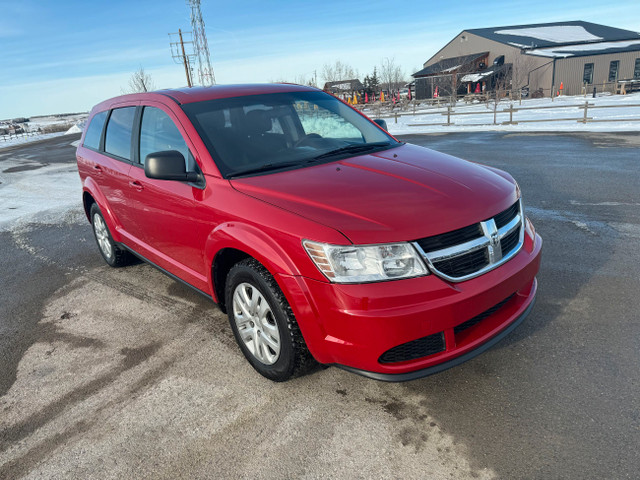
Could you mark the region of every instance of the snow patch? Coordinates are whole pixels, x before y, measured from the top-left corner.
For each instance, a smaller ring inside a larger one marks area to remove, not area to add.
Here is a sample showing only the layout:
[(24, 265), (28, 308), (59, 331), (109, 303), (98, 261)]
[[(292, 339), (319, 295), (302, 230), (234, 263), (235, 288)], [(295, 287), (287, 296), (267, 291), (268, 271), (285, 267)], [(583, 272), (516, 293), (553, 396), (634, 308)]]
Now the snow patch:
[(571, 220), (570, 222), (577, 227), (582, 230), (591, 234), (596, 235), (594, 231), (590, 229), (588, 225), (584, 222), (576, 220)]
[(466, 75), (462, 77), (460, 81), (463, 82), (476, 82), (492, 74), (493, 72), (491, 69), (490, 71), (486, 71), (481, 73), (469, 74)]
[(5, 173), (7, 169), (13, 167), (24, 166), (24, 161), (10, 160), (3, 161), (3, 168), (5, 172), (0, 173), (0, 227), (0, 231), (12, 230), (26, 223), (62, 223), (72, 210), (82, 210), (81, 203), (82, 186), (76, 165), (64, 164), (46, 165), (36, 169), (17, 172)]
[(598, 41), (604, 39), (589, 33), (583, 26), (574, 26), (567, 25), (563, 26), (555, 26), (535, 27), (498, 30), (493, 33), (504, 35), (511, 35), (534, 38), (540, 40), (558, 43), (579, 42), (583, 41), (590, 42)]
[(574, 205), (583, 206), (640, 206), (640, 203), (619, 202), (605, 201), (607, 202), (586, 203), (573, 200), (570, 200), (570, 204)]
[(73, 125), (73, 126), (66, 131), (65, 135), (73, 134), (82, 133), (82, 129), (76, 124)]
[[(518, 102), (500, 101), (497, 110), (497, 125), (493, 125), (493, 103), (465, 104), (462, 100), (453, 107), (452, 112), (465, 114), (451, 116), (452, 125), (443, 125), (446, 121), (447, 106), (445, 102), (439, 107), (417, 110), (415, 115), (404, 111), (397, 119), (391, 114), (377, 116), (375, 110), (364, 109), (363, 113), (372, 118), (386, 118), (389, 132), (393, 135), (458, 132), (463, 131), (500, 131), (517, 133), (524, 132), (605, 132), (640, 131), (640, 103), (640, 93), (625, 95), (602, 95), (595, 98), (580, 96), (557, 96), (552, 103), (551, 98), (529, 99), (523, 100), (521, 106)], [(578, 122), (585, 112), (577, 107), (584, 106), (585, 101), (598, 106), (604, 106), (608, 108), (589, 108), (588, 115), (592, 119), (601, 121), (584, 124)], [(509, 107), (512, 103), (514, 108), (513, 121), (522, 123), (503, 126), (502, 122), (509, 121)], [(564, 121), (544, 121), (564, 118), (571, 119)], [(526, 120), (536, 120), (540, 122), (527, 123)], [(520, 107), (526, 110), (516, 111)], [(605, 120), (616, 120), (609, 123)]]
[(458, 69), (463, 65), (457, 65), (453, 67), (452, 67), (442, 70), (442, 73), (450, 72)]
[(64, 135), (64, 132), (57, 132), (53, 133), (31, 135), (32, 134), (7, 137), (0, 137), (0, 152), (3, 148), (12, 146), (36, 141), (43, 140), (55, 137)]
[(611, 49), (621, 49), (636, 45), (640, 46), (640, 40), (633, 40), (631, 41), (607, 42), (603, 42), (581, 45), (576, 45), (553, 48), (539, 49), (535, 49), (525, 52), (530, 55), (565, 58), (584, 51), (599, 51)]

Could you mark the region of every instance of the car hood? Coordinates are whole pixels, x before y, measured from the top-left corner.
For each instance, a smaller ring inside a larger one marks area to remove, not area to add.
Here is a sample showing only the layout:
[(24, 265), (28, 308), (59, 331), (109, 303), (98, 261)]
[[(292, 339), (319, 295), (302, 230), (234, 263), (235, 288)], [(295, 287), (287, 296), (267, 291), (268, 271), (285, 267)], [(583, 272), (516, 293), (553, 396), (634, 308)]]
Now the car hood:
[(487, 219), (507, 208), (517, 200), (516, 183), (507, 173), (414, 145), (407, 144), (376, 153), (358, 156), (329, 163), (272, 174), (231, 180), (232, 186), (241, 192), (289, 211), (338, 230), (355, 244), (365, 244), (413, 240), (453, 230)]

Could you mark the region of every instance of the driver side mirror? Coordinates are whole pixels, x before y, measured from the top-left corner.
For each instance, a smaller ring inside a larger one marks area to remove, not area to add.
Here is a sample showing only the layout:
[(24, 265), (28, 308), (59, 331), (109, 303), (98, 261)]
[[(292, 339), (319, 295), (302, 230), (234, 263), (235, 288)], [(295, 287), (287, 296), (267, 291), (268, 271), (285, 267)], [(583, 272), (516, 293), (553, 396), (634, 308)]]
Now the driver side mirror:
[(146, 156), (144, 166), (145, 174), (148, 178), (164, 180), (168, 180), (192, 182), (197, 182), (200, 176), (195, 172), (186, 172), (185, 157), (179, 152), (172, 149), (167, 151), (161, 151), (152, 153)]
[(387, 124), (385, 120), (383, 119), (374, 119), (373, 122), (377, 124), (386, 131), (388, 131)]

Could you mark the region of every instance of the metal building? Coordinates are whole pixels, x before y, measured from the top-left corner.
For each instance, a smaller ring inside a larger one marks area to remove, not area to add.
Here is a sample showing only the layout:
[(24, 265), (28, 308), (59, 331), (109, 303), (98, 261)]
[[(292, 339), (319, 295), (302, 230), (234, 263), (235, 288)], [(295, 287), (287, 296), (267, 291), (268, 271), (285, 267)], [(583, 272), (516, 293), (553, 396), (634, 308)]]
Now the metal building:
[[(434, 86), (439, 82), (441, 94), (459, 94), (500, 89), (516, 91), (526, 87), (531, 95), (542, 96), (562, 94), (573, 95), (594, 90), (622, 93), (640, 89), (640, 33), (582, 21), (565, 22), (510, 26), (464, 30), (424, 63), (422, 70), (413, 74), (416, 87), (416, 98), (431, 98), (434, 94)], [(477, 63), (457, 61), (472, 58), (481, 58), (486, 61)], [(477, 67), (473, 72), (471, 66)]]

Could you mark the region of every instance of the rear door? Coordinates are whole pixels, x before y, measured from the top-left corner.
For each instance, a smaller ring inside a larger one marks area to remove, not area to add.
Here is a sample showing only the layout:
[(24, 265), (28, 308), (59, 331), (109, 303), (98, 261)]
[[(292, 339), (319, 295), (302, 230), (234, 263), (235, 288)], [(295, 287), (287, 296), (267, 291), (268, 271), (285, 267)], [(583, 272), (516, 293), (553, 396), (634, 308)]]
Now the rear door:
[(144, 162), (147, 155), (158, 151), (177, 150), (185, 157), (187, 171), (200, 171), (193, 155), (194, 148), (184, 130), (172, 112), (164, 105), (150, 102), (141, 108), (139, 124), (136, 129), (136, 142), (135, 161), (129, 173), (128, 206), (130, 217), (135, 218), (130, 231), (140, 246), (139, 253), (155, 264), (202, 290), (208, 291), (207, 276), (203, 258), (203, 230), (196, 214), (195, 202), (202, 199), (204, 192), (204, 183), (198, 184), (176, 181), (159, 180), (146, 177), (144, 171)]
[(98, 115), (106, 115), (106, 127), (97, 149), (86, 143), (91, 143), (91, 138), (85, 138), (85, 147), (87, 147), (83, 152), (84, 160), (90, 162), (86, 173), (95, 180), (108, 204), (100, 206), (109, 210), (110, 216), (116, 224), (112, 226), (120, 233), (131, 222), (126, 218), (127, 212), (126, 207), (129, 177), (133, 154), (132, 135), (133, 125), (137, 107), (133, 104), (114, 108)]

